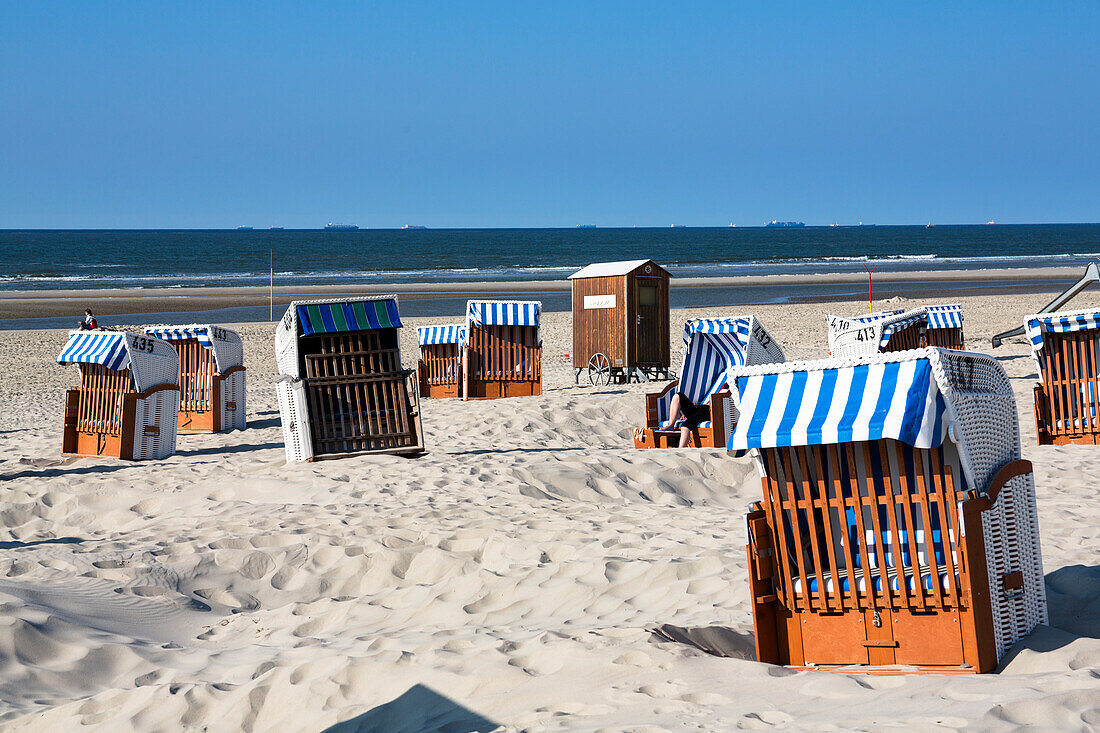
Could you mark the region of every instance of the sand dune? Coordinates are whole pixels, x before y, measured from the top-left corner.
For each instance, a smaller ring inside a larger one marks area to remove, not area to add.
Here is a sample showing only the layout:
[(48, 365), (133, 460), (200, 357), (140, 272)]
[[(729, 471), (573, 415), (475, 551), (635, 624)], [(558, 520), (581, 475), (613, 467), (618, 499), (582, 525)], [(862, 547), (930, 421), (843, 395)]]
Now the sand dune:
[[(569, 314), (549, 314), (544, 330), (545, 395), (487, 402), (423, 401), (428, 453), (417, 459), (377, 456), (286, 466), (274, 393), (273, 326), (245, 324), (251, 429), (219, 436), (183, 436), (172, 459), (144, 464), (59, 456), (62, 394), (76, 372), (53, 365), (63, 332), (0, 332), (0, 473), (5, 491), (0, 582), (0, 724), (6, 730), (209, 730), (213, 731), (434, 730), (705, 730), (772, 727), (815, 730), (862, 728), (1085, 730), (1100, 727), (1100, 507), (1093, 477), (1100, 471), (1100, 448), (1035, 448), (1030, 394), (1034, 368), (1023, 343), (997, 351), (1016, 386), (1026, 456), (1034, 461), (1052, 621), (1012, 650), (998, 674), (970, 677), (934, 676), (879, 677), (792, 671), (751, 661), (752, 625), (747, 596), (742, 513), (760, 491), (754, 465), (716, 451), (634, 451), (628, 437), (641, 418), (645, 385), (596, 389), (571, 386)], [(850, 304), (753, 307), (791, 359), (824, 356), (824, 312), (853, 313)], [(985, 297), (965, 299), (967, 340), (976, 347), (1049, 299), (1039, 294), (1011, 304)], [(414, 328), (403, 333), (406, 365), (414, 361)], [(748, 658), (712, 657), (684, 640)], [(675, 311), (674, 330), (700, 313)]]

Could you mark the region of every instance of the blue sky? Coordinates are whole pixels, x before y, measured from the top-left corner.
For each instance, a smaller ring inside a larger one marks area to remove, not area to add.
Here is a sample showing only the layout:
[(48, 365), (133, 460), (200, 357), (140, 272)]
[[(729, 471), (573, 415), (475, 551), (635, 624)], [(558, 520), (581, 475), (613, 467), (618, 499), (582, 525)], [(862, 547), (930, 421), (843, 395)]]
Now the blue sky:
[(318, 226), (335, 219), (373, 228), (417, 224), (430, 226), (757, 225), (775, 217), (816, 223), (1031, 222), (1100, 221), (1100, 3), (813, 3), (409, 2), (390, 3), (5, 3), (0, 6), (0, 228)]

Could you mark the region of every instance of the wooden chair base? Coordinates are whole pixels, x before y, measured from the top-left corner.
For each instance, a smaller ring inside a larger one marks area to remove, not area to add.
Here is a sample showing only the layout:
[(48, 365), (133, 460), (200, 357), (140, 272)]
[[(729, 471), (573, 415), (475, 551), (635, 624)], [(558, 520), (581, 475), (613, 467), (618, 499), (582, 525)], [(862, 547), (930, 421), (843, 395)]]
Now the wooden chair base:
[(439, 399), (448, 398), (457, 398), (460, 396), (458, 383), (442, 384), (432, 384), (420, 382), (420, 394), (422, 397)]
[[(122, 456), (122, 449), (123, 441), (121, 435), (79, 432), (74, 429), (65, 428), (63, 435), (63, 454), (93, 457), (104, 457), (132, 459), (132, 455)], [(131, 447), (133, 442), (132, 436), (129, 441)]]
[(467, 386), (467, 399), (493, 399), (513, 397), (537, 396), (542, 394), (541, 381), (514, 381), (496, 380), (490, 381), (472, 380)]
[[(680, 440), (680, 430), (666, 430), (654, 428), (639, 428), (634, 430), (634, 447), (638, 449), (659, 448), (678, 448)], [(725, 447), (716, 445), (715, 437), (713, 428), (698, 428), (691, 431), (688, 447), (697, 448), (708, 448)]]
[[(770, 647), (778, 653), (774, 656), (758, 648), (759, 661), (782, 664), (796, 669), (883, 675), (922, 673), (939, 674), (976, 674), (991, 671), (996, 662), (992, 655), (985, 656), (988, 669), (970, 663), (977, 634), (974, 613), (965, 609), (947, 609), (932, 613), (916, 613), (907, 608), (852, 611), (842, 613), (786, 612), (773, 601), (753, 604), (758, 646)], [(764, 629), (774, 630), (775, 638), (768, 638)]]
[[(1059, 429), (1059, 423), (1050, 417), (1055, 408), (1047, 395), (1047, 386), (1038, 384), (1033, 391), (1035, 420), (1038, 445), (1100, 445), (1100, 431), (1080, 431), (1081, 421), (1075, 421), (1074, 430)], [(1077, 405), (1059, 405), (1059, 411), (1068, 414), (1083, 414), (1087, 417), (1083, 422), (1095, 421), (1095, 406), (1087, 404), (1082, 399)]]

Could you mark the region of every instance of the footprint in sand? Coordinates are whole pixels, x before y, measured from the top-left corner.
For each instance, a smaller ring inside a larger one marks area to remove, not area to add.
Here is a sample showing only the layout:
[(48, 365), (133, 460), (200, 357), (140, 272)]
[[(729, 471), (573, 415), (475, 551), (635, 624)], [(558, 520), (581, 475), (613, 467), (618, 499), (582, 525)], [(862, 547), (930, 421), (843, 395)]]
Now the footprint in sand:
[(764, 729), (791, 723), (794, 719), (793, 715), (777, 710), (749, 713), (738, 720), (737, 727), (741, 729)]

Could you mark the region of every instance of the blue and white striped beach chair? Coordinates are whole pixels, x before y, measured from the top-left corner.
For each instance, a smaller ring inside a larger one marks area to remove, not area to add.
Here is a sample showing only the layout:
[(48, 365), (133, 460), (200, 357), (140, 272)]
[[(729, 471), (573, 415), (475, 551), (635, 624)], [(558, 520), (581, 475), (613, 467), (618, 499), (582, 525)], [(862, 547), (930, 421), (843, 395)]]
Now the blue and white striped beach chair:
[(542, 387), (540, 320), (542, 303), (535, 301), (471, 301), (467, 303), (465, 335), (462, 345), (463, 399), (488, 399), (506, 397), (541, 395)]
[(1076, 311), (1030, 315), (1025, 320), (1025, 332), (1031, 345), (1037, 371), (1037, 383), (1034, 389), (1035, 416), (1038, 444), (1100, 444), (1100, 313), (1093, 310)]
[(927, 322), (925, 336), (925, 345), (960, 350), (965, 350), (965, 341), (963, 331), (963, 317), (962, 306), (957, 304), (946, 305), (927, 305), (923, 306), (927, 314)]
[(734, 457), (750, 451), (762, 476), (763, 500), (754, 504), (747, 515), (749, 570), (758, 661), (806, 668), (896, 672), (987, 672), (994, 668), (1010, 646), (1048, 619), (1031, 464), (1021, 459), (1018, 419), (1010, 381), (997, 361), (985, 355), (927, 348), (854, 359), (833, 359), (730, 370), (737, 421), (727, 446)]
[(669, 419), (670, 405), (675, 394), (682, 392), (693, 404), (709, 408), (710, 417), (692, 431), (692, 447), (722, 447), (728, 434), (726, 402), (729, 397), (726, 374), (730, 368), (743, 365), (782, 362), (784, 358), (782, 350), (756, 318), (752, 315), (732, 318), (707, 318), (688, 321), (685, 325), (683, 337), (683, 365), (680, 379), (672, 381), (659, 393), (646, 394), (646, 427), (634, 430), (635, 448), (678, 447), (680, 433), (679, 428), (661, 429)]
[(93, 330), (72, 332), (56, 361), (61, 364), (76, 364), (81, 372), (79, 389), (67, 390), (61, 452), (91, 456), (107, 456), (136, 460), (165, 458), (175, 453), (180, 392), (178, 385), (179, 359), (174, 349), (166, 342), (150, 336), (125, 332)]
[(243, 362), (243, 342), (237, 331), (210, 324), (196, 325), (147, 327), (144, 333), (168, 342), (177, 352), (180, 362), (179, 380), (180, 390), (180, 402), (178, 430), (181, 434), (198, 433), (212, 433), (246, 428), (246, 372)]
[(462, 381), (462, 345), (465, 340), (466, 328), (464, 324), (450, 324), (421, 327), (417, 329), (418, 344), (420, 351), (417, 370), (421, 396), (431, 398), (459, 398)]
[(833, 315), (826, 316), (830, 356), (837, 358), (847, 358), (919, 348), (924, 345), (925, 333), (928, 323), (928, 311), (922, 307), (907, 311), (892, 310), (850, 318)]

